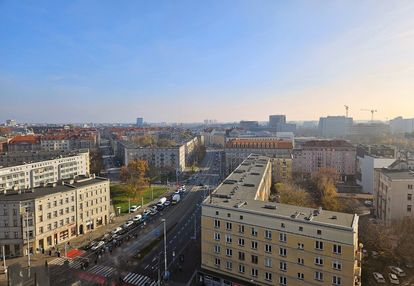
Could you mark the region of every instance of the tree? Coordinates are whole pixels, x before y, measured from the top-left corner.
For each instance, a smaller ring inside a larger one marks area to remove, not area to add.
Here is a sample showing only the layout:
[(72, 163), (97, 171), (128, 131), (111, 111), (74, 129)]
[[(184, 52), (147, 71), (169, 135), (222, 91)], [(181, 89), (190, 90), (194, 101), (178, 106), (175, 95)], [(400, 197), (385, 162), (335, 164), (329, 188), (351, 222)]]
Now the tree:
[(103, 169), (103, 164), (101, 151), (100, 153), (99, 150), (91, 150), (90, 153), (90, 165), (91, 173), (94, 174), (99, 174), (102, 169)]
[(338, 178), (338, 175), (335, 169), (321, 168), (320, 171), (313, 175), (313, 182), (315, 194), (315, 198), (318, 203), (325, 209), (333, 211), (338, 211), (339, 207), (337, 191), (335, 184)]
[(398, 237), (398, 241), (396, 249), (396, 254), (405, 260), (413, 259), (414, 255), (413, 240), (414, 242), (414, 219), (406, 217), (400, 222), (395, 224), (394, 230)]
[(275, 185), (276, 191), (279, 197), (278, 201), (281, 203), (299, 206), (311, 207), (312, 206), (312, 202), (309, 193), (300, 187), (291, 183), (279, 183)]
[(144, 188), (148, 186), (149, 181), (147, 177), (148, 165), (147, 161), (143, 160), (133, 160), (126, 166), (121, 167), (120, 176), (121, 181), (128, 185), (128, 191), (135, 199), (138, 193), (138, 192), (143, 190)]

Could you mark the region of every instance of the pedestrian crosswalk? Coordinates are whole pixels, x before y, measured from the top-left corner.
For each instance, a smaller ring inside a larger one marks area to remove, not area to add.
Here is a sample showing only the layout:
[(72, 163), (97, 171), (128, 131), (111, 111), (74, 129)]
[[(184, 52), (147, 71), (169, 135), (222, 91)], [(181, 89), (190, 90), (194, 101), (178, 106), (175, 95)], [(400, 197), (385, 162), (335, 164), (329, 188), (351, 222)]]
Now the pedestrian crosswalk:
[(80, 269), (81, 267), (82, 259), (72, 259), (59, 257), (54, 259), (47, 263), (51, 266), (56, 265), (56, 266), (60, 266), (64, 265), (67, 260), (68, 262), (68, 266), (73, 269)]
[(156, 282), (149, 278), (150, 277), (145, 276), (130, 272), (121, 280), (124, 280), (122, 281), (131, 285), (138, 286), (156, 286), (157, 284)]
[(100, 265), (96, 265), (94, 266), (88, 270), (86, 270), (90, 273), (107, 277), (111, 276), (116, 270), (115, 268), (108, 266)]
[(69, 259), (66, 258), (65, 258), (60, 257), (56, 258), (48, 262), (49, 265), (57, 265), (59, 266), (64, 265), (65, 261)]

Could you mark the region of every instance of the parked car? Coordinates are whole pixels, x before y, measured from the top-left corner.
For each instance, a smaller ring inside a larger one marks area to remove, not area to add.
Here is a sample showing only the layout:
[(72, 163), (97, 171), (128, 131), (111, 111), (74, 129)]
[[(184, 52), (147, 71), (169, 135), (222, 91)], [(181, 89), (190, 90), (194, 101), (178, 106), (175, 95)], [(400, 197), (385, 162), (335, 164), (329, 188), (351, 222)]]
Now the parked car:
[(142, 219), (142, 215), (138, 214), (139, 215), (136, 215), (133, 219), (134, 222), (138, 222)]
[(164, 203), (164, 207), (167, 207), (171, 205), (171, 201), (168, 200)]
[(371, 207), (372, 205), (373, 207), (373, 202), (370, 200), (365, 200), (364, 202), (365, 206)]
[(90, 249), (93, 251), (97, 250), (105, 245), (105, 242), (104, 241), (100, 241)]
[(165, 197), (163, 197), (159, 199), (159, 203), (157, 204), (164, 204), (167, 200), (167, 198)]
[(147, 209), (147, 211), (146, 209), (143, 213), (143, 216), (149, 216), (151, 213), (151, 211)]
[(97, 241), (91, 241), (89, 244), (84, 247), (84, 250), (86, 250), (90, 249), (98, 243)]
[(377, 272), (375, 272), (373, 273), (374, 279), (375, 279), (377, 283), (385, 283), (385, 280), (382, 274)]
[(158, 212), (156, 209), (151, 209), (150, 214), (152, 216), (156, 215)]
[(396, 274), (392, 273), (387, 274), (389, 275), (389, 279), (391, 284), (398, 285), (399, 285), (399, 280)]
[(123, 227), (126, 228), (130, 227), (134, 222), (132, 221), (134, 220), (130, 220), (128, 221), (125, 223), (124, 223)]
[(164, 209), (164, 205), (160, 203), (156, 205), (158, 211), (160, 211)]
[(122, 228), (120, 227), (118, 227), (112, 231), (112, 234), (117, 234), (121, 232), (122, 230)]
[(134, 205), (130, 207), (130, 212), (135, 212), (140, 208), (142, 207), (140, 206)]
[(180, 195), (179, 194), (175, 194), (172, 199), (172, 203), (175, 204), (179, 202), (180, 200)]
[(400, 277), (405, 277), (406, 275), (406, 274), (401, 268), (394, 266), (389, 266), (389, 270), (393, 273)]

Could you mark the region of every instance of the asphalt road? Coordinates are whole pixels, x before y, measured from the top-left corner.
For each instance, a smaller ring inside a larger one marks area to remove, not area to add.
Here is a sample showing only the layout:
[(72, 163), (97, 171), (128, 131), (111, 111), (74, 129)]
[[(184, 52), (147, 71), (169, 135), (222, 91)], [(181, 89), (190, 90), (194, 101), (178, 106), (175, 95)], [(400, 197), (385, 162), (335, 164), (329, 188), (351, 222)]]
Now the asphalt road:
[[(183, 261), (192, 258), (181, 255), (189, 243), (200, 235), (201, 202), (207, 193), (199, 184), (207, 185), (211, 188), (217, 185), (220, 179), (218, 175), (220, 166), (218, 153), (212, 151), (208, 151), (202, 165), (202, 172), (198, 174), (194, 180), (187, 185), (187, 191), (182, 199), (177, 205), (169, 207), (147, 221), (145, 226), (141, 225), (127, 233), (136, 236), (128, 240), (124, 240), (120, 246), (113, 249), (111, 253), (107, 251), (99, 256), (90, 250), (82, 257), (89, 259), (89, 267), (84, 270), (79, 269), (81, 259), (77, 258), (69, 263), (57, 259), (55, 263), (51, 262), (48, 268), (48, 275), (51, 281), (50, 285), (69, 285), (79, 280), (79, 275), (91, 277), (95, 280), (89, 282), (82, 280), (82, 285), (96, 285), (96, 278), (102, 278), (103, 283), (118, 282), (129, 273), (133, 273), (149, 277), (156, 281), (159, 275), (163, 275), (165, 269), (164, 260), (163, 219), (165, 219), (167, 232), (166, 240), (167, 252), (167, 269), (178, 269)], [(195, 262), (193, 271), (189, 270), (189, 277), (198, 266)], [(174, 271), (170, 278), (174, 281)]]

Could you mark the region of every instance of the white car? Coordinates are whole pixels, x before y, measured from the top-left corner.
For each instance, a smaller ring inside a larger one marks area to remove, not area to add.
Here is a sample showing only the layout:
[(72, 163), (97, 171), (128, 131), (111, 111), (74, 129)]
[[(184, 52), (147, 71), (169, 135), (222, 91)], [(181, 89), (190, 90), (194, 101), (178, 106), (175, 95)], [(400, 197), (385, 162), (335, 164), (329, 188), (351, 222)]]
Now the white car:
[(377, 272), (375, 272), (373, 273), (374, 279), (375, 279), (377, 283), (385, 283), (385, 280), (382, 274)]
[(142, 219), (142, 215), (138, 214), (139, 215), (136, 215), (133, 219), (134, 222), (140, 221)]
[(389, 270), (393, 273), (400, 277), (405, 277), (406, 275), (406, 274), (401, 268), (394, 266), (389, 266)]
[(130, 207), (130, 212), (136, 212), (141, 206), (134, 205)]
[(396, 275), (393, 273), (389, 273), (389, 277), (390, 283), (395, 285), (399, 285), (399, 283), (400, 283), (398, 278), (397, 275)]
[(126, 224), (125, 222), (123, 226), (125, 227), (123, 228), (127, 228), (133, 224), (135, 222), (132, 220), (127, 221)]
[(91, 250), (94, 251), (104, 246), (105, 244), (105, 242), (104, 241), (100, 241), (92, 247)]
[(121, 230), (122, 232), (122, 228), (120, 227), (118, 227), (112, 231), (112, 234), (116, 234), (120, 232)]

